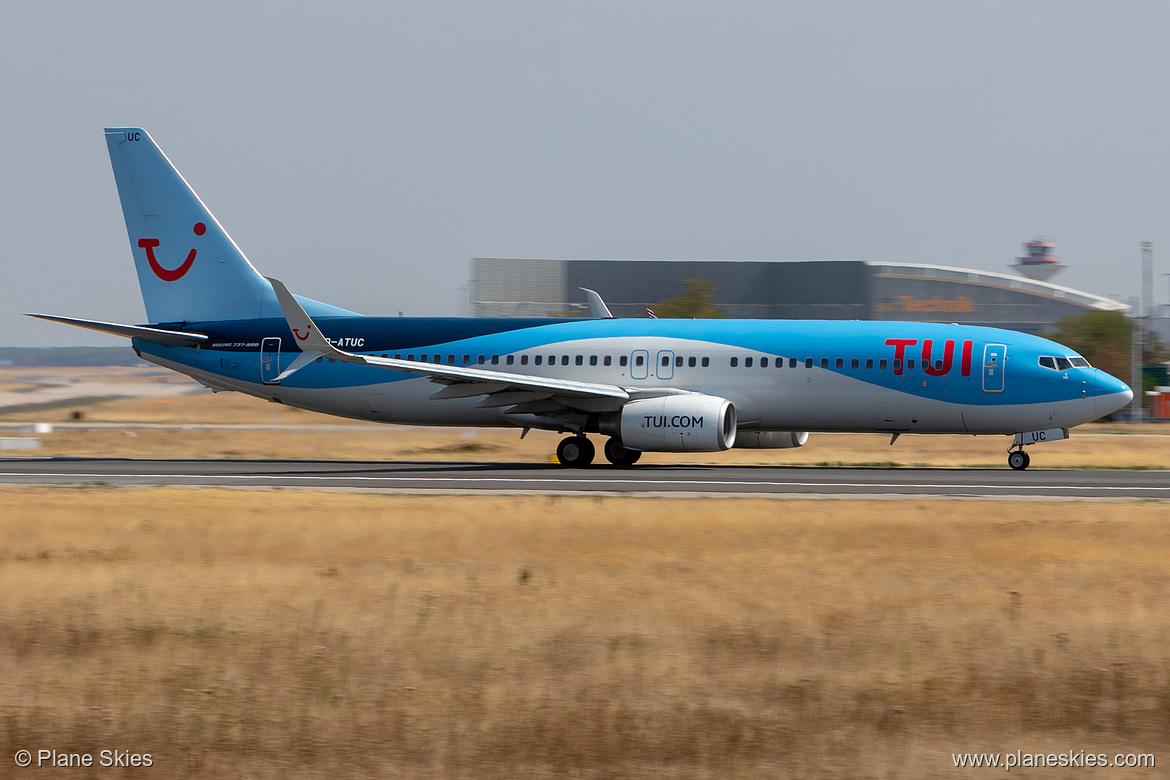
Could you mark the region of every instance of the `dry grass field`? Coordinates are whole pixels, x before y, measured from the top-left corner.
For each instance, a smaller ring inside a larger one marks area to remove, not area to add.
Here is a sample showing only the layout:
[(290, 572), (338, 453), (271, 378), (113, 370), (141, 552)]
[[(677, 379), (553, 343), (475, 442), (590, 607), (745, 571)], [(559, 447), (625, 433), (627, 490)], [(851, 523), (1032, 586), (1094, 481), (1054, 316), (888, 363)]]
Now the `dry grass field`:
[[(435, 497), (256, 491), (90, 488), (0, 489), (0, 730), (5, 776), (23, 776), (10, 762), (17, 749), (87, 752), (115, 749), (152, 754), (150, 770), (68, 770), (69, 776), (510, 778), (517, 777), (976, 777), (999, 770), (954, 770), (951, 753), (977, 751), (1152, 753), (1170, 763), (1170, 530), (1165, 503), (852, 502), (534, 497)], [(1158, 770), (1023, 770), (1025, 777), (1155, 777)]]

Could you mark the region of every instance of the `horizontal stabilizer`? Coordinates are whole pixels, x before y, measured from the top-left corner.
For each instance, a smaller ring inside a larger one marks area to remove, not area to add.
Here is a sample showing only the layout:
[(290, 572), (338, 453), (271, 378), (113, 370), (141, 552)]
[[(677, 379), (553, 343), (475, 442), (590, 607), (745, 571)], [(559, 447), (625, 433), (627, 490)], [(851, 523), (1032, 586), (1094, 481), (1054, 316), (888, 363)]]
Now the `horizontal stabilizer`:
[(197, 346), (207, 342), (209, 337), (202, 334), (182, 332), (147, 326), (137, 326), (51, 315), (30, 313), (25, 316), (62, 323), (122, 337), (143, 340), (168, 346)]

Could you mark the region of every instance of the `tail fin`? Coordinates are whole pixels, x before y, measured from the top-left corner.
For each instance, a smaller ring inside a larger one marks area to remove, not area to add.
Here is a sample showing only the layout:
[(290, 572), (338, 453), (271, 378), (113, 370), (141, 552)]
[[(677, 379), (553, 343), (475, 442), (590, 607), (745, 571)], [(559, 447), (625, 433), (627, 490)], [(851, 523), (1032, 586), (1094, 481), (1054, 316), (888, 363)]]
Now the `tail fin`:
[[(140, 128), (105, 128), (105, 134), (147, 314), (151, 323), (197, 322), (283, 316), (271, 285), (261, 276), (146, 131)], [(315, 315), (353, 314), (345, 310), (306, 300)]]

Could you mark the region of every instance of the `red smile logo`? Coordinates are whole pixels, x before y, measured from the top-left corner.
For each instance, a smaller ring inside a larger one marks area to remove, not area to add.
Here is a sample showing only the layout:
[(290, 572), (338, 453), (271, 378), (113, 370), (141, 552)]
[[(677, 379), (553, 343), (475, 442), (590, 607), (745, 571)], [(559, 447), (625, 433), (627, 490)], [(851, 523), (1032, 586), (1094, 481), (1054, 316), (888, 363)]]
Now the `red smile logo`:
[(301, 341), (305, 341), (309, 336), (312, 328), (311, 324), (310, 326), (306, 328), (304, 337), (300, 335), (300, 330), (295, 328), (292, 329), (293, 332), (297, 339)]
[[(145, 249), (149, 265), (157, 277), (166, 282), (173, 282), (182, 278), (190, 269), (195, 259), (197, 252), (196, 248), (191, 249), (183, 263), (178, 267), (172, 270), (164, 268), (155, 257), (154, 249), (160, 245), (160, 240), (144, 238), (138, 240), (138, 246)], [(206, 225), (198, 221), (193, 227), (193, 231), (196, 236), (202, 236), (206, 231)]]

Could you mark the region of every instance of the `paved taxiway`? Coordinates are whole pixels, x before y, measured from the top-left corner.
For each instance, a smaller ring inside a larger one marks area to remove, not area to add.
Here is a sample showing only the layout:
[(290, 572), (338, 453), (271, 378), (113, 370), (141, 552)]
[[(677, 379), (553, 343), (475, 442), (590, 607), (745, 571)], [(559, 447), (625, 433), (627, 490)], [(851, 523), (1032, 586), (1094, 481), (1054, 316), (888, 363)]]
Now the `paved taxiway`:
[(625, 470), (599, 465), (589, 469), (568, 470), (552, 464), (515, 464), (277, 460), (154, 460), (66, 458), (9, 458), (0, 460), (0, 484), (84, 484), (302, 488), (458, 492), (471, 491), (508, 492), (647, 493), (672, 494), (833, 495), (843, 497), (908, 497), (1155, 499), (1170, 500), (1170, 473), (1161, 471), (989, 470), (705, 466), (643, 466)]

